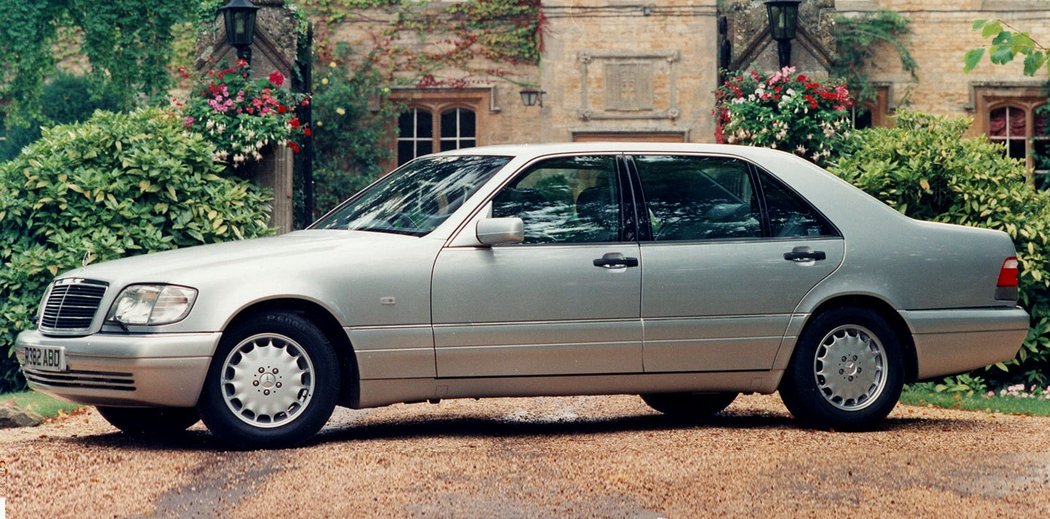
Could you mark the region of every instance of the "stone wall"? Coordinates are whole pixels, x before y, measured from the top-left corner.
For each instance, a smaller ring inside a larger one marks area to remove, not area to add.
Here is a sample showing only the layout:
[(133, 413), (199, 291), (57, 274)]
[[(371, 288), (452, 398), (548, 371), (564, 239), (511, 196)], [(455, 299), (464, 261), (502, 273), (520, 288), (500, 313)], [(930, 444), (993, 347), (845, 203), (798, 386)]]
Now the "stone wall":
[[(466, 79), (469, 89), (488, 89), (491, 103), (486, 114), (479, 114), (478, 144), (570, 141), (579, 135), (640, 136), (654, 135), (703, 142), (713, 141), (713, 90), (717, 84), (716, 0), (669, 0), (651, 3), (616, 0), (545, 1), (542, 8), (547, 22), (543, 31), (544, 51), (540, 66), (489, 63), (479, 57), (463, 68), (435, 71), (436, 80)], [(359, 21), (342, 24), (331, 32), (334, 40), (348, 43), (359, 52), (368, 52), (378, 28), (393, 14), (377, 9), (361, 16)], [(524, 107), (518, 92), (527, 85), (544, 90), (543, 106)], [(399, 45), (435, 49), (441, 45), (407, 32), (397, 36)], [(494, 67), (509, 71), (503, 78), (469, 72)], [(424, 89), (404, 88), (404, 99), (421, 99), (425, 94)], [(434, 2), (436, 9), (446, 3)]]
[(877, 68), (870, 69), (870, 79), (891, 84), (891, 106), (906, 106), (917, 111), (956, 116), (974, 116), (975, 88), (1012, 89), (1020, 87), (1042, 87), (1047, 77), (1045, 71), (1032, 78), (1024, 76), (1021, 60), (1004, 66), (991, 65), (986, 56), (972, 73), (963, 73), (963, 56), (967, 50), (985, 45), (989, 42), (971, 29), (973, 20), (999, 18), (1020, 30), (1029, 31), (1037, 41), (1050, 44), (1050, 3), (1038, 0), (838, 0), (835, 5), (840, 14), (853, 15), (880, 9), (893, 9), (910, 21), (911, 33), (904, 40), (919, 65), (917, 81), (901, 69), (896, 52), (887, 45), (879, 46)]

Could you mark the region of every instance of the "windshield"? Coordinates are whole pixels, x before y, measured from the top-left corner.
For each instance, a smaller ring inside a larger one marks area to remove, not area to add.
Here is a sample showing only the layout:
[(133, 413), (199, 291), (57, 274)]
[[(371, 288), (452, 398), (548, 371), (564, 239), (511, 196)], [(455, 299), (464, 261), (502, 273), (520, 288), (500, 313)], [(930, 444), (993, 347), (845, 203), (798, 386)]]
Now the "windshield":
[(435, 156), (415, 160), (396, 170), (380, 181), (356, 195), (311, 226), (312, 229), (341, 229), (383, 232), (421, 236), (429, 233), (439, 225), (496, 172), (510, 161), (510, 157), (492, 156)]

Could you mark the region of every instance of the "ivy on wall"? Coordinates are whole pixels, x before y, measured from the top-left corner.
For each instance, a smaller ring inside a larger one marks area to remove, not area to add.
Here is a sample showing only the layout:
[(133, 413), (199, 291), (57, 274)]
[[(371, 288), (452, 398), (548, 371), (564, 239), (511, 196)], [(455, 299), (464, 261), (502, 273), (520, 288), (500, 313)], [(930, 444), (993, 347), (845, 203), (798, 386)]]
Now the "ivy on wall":
[[(538, 64), (542, 50), (542, 31), (545, 23), (540, 0), (472, 0), (442, 6), (419, 0), (303, 0), (301, 3), (315, 23), (315, 51), (323, 62), (332, 57), (334, 48), (329, 35), (340, 25), (350, 23), (372, 24), (375, 28), (370, 33), (371, 47), (358, 50), (362, 59), (375, 69), (385, 71), (388, 80), (425, 87), (444, 86), (453, 88), (498, 78), (514, 81), (512, 72), (501, 68), (500, 64)], [(439, 77), (454, 70), (459, 71), (459, 77)]]
[(30, 111), (34, 108), (43, 82), (54, 70), (54, 49), (57, 27), (76, 27), (81, 40), (81, 49), (91, 64), (91, 79), (100, 85), (107, 84), (120, 96), (121, 103), (126, 109), (140, 103), (142, 99), (162, 98), (172, 81), (167, 66), (171, 57), (172, 25), (190, 17), (194, 3), (190, 2), (160, 2), (153, 0), (38, 0), (31, 2), (20, 0), (0, 0), (0, 63), (4, 70), (0, 84), (0, 96)]
[(837, 17), (835, 30), (836, 52), (831, 65), (830, 75), (844, 79), (855, 100), (861, 103), (873, 100), (876, 94), (866, 71), (871, 67), (876, 67), (875, 56), (881, 44), (887, 44), (895, 50), (899, 57), (902, 69), (917, 78), (918, 65), (901, 39), (905, 35), (909, 33), (909, 21), (896, 12), (883, 10), (876, 13), (853, 17)]

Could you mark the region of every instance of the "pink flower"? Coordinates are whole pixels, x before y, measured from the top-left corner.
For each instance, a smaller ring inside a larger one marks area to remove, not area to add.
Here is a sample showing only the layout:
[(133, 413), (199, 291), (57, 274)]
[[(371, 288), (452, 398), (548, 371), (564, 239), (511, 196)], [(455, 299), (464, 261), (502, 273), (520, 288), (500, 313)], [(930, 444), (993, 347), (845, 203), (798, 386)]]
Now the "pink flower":
[(273, 71), (269, 76), (269, 80), (273, 85), (278, 86), (284, 85), (285, 77), (278, 71)]
[(194, 124), (195, 120), (192, 116), (187, 116), (183, 118), (183, 123), (185, 127), (190, 127)]

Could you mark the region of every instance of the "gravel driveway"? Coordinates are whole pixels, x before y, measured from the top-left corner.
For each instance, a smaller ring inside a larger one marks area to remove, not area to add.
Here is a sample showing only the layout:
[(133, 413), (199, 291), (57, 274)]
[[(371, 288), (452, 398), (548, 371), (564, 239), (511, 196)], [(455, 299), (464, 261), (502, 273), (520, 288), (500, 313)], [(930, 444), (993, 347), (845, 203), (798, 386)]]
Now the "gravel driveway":
[(293, 516), (298, 517), (566, 517), (835, 516), (1050, 517), (1050, 419), (898, 406), (882, 430), (868, 433), (832, 433), (798, 428), (775, 396), (742, 396), (714, 423), (699, 426), (675, 425), (648, 409), (637, 397), (601, 397), (465, 400), (358, 411), (338, 409), (329, 426), (308, 447), (280, 451), (222, 452), (199, 424), (186, 434), (169, 441), (132, 440), (115, 433), (93, 410), (35, 428), (0, 431), (0, 497), (6, 497), (8, 518), (75, 517)]

